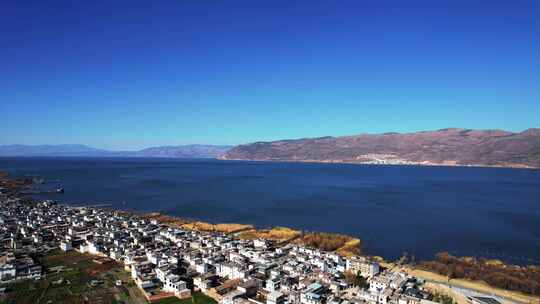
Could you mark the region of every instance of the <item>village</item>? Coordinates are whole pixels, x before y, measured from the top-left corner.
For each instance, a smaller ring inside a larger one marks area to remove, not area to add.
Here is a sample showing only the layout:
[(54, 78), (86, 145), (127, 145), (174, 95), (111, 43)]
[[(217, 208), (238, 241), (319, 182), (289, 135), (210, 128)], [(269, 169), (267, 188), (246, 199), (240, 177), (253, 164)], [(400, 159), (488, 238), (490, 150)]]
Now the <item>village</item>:
[[(439, 297), (423, 287), (423, 282), (402, 272), (386, 269), (370, 258), (362, 256), (344, 257), (334, 252), (327, 252), (291, 243), (283, 245), (266, 239), (242, 240), (231, 234), (190, 230), (162, 224), (157, 220), (117, 211), (88, 207), (73, 207), (57, 204), (51, 200), (27, 202), (22, 198), (3, 194), (0, 198), (0, 237), (2, 244), (0, 263), (0, 283), (3, 285), (24, 280), (39, 280), (47, 275), (47, 270), (32, 257), (59, 250), (66, 253), (73, 252), (92, 256), (93, 261), (100, 264), (115, 263), (121, 265), (147, 301), (153, 303), (167, 298), (188, 299), (195, 293), (202, 293), (222, 304), (364, 304), (434, 304)], [(479, 298), (471, 300), (479, 304), (485, 299)], [(121, 280), (117, 280), (116, 285), (128, 284)]]

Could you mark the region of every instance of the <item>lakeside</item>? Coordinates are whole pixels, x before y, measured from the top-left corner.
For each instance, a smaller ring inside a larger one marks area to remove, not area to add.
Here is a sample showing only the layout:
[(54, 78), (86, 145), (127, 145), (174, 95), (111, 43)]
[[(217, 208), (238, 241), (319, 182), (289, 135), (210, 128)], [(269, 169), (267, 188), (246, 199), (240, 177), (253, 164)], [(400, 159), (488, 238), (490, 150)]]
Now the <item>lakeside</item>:
[(160, 223), (176, 227), (192, 230), (207, 232), (219, 232), (231, 235), (246, 240), (265, 239), (270, 241), (274, 241), (281, 245), (292, 243), (311, 247), (326, 251), (334, 251), (344, 256), (352, 256), (361, 254), (361, 239), (342, 234), (319, 232), (307, 232), (293, 229), (286, 227), (274, 227), (267, 229), (258, 229), (253, 225), (234, 223), (216, 223), (216, 224), (195, 220), (189, 220), (179, 217), (162, 214), (157, 212), (143, 214), (142, 217), (152, 220), (156, 220)]
[[(451, 286), (459, 288), (463, 288), (497, 296), (523, 303), (540, 303), (540, 296), (536, 296), (517, 291), (503, 289), (491, 286), (484, 281), (453, 278), (433, 272), (429, 271), (422, 267), (418, 267), (411, 264), (404, 264), (399, 261), (387, 261), (383, 258), (379, 256), (371, 256), (372, 259), (376, 260), (382, 265), (387, 268), (403, 271), (412, 276), (424, 279), (435, 289), (452, 295), (456, 298), (462, 297), (461, 302), (466, 302), (462, 295), (452, 290)], [(215, 224), (198, 221), (192, 221), (176, 217), (165, 215), (158, 213), (149, 213), (142, 216), (152, 219), (157, 219), (163, 223), (184, 228), (208, 232), (216, 231), (224, 233), (231, 234), (243, 239), (252, 239), (261, 238), (271, 240), (283, 244), (293, 241), (297, 241), (296, 243), (304, 245), (314, 245), (307, 242), (303, 242), (301, 236), (306, 236), (302, 231), (292, 229), (285, 227), (276, 227), (269, 229), (258, 230), (252, 225), (233, 223), (219, 223)], [(327, 251), (333, 251), (345, 257), (361, 256), (361, 240), (356, 238), (339, 234), (325, 234), (330, 239), (348, 238), (348, 240), (339, 242), (340, 246)], [(488, 263), (499, 265), (503, 268), (517, 267), (495, 259), (489, 259)], [(311, 232), (307, 234), (307, 239), (316, 233)], [(539, 266), (531, 265), (530, 267), (534, 267), (539, 268)], [(311, 246), (320, 249), (322, 247), (315, 246)], [(462, 257), (470, 259), (472, 257)]]
[[(391, 260), (397, 259), (405, 252), (413, 254), (419, 259), (431, 259), (438, 251), (449, 250), (456, 255), (489, 257), (520, 265), (540, 263), (540, 244), (535, 236), (539, 209), (536, 198), (540, 195), (539, 171), (489, 168), (425, 167), (411, 166), (368, 166), (325, 164), (226, 162), (210, 160), (127, 159), (24, 159), (0, 160), (0, 166), (20, 176), (39, 176), (45, 178), (44, 189), (61, 186), (67, 190), (63, 195), (53, 195), (56, 201), (73, 205), (87, 205), (108, 204), (112, 207), (140, 212), (160, 211), (167, 214), (216, 223), (244, 223), (266, 228), (281, 226), (299, 230), (332, 232), (361, 237), (365, 253), (374, 253)], [(414, 238), (398, 237), (398, 230), (403, 236), (414, 234)], [(41, 199), (54, 198), (49, 195), (40, 195)], [(480, 246), (475, 239), (488, 242)], [(500, 231), (495, 238), (490, 231)], [(492, 217), (492, 211), (499, 211)]]
[(370, 166), (413, 166), (426, 167), (471, 168), (490, 168), (513, 169), (521, 169), (540, 170), (540, 167), (531, 166), (520, 164), (496, 165), (474, 164), (463, 164), (448, 162), (443, 163), (425, 162), (411, 162), (407, 161), (399, 162), (360, 162), (352, 160), (331, 160), (301, 159), (255, 159), (229, 158), (217, 157), (216, 160), (225, 161), (264, 162), (287, 163), (335, 164), (359, 165)]
[[(232, 224), (213, 224), (197, 221), (189, 221), (175, 217), (153, 213), (151, 214), (144, 214), (141, 216), (157, 223), (170, 225), (172, 227), (178, 226), (184, 229), (202, 232), (219, 232), (246, 240), (266, 239), (270, 241), (274, 241), (281, 245), (284, 245), (290, 242), (301, 241), (295, 244), (322, 249), (318, 245), (324, 246), (325, 242), (313, 241), (316, 236), (324, 236), (321, 238), (331, 240), (335, 238), (340, 239), (337, 243), (332, 245), (332, 249), (326, 251), (335, 251), (345, 257), (357, 256), (361, 252), (354, 252), (360, 245), (359, 239), (336, 234), (312, 233), (304, 233), (289, 228), (277, 227), (272, 229), (260, 230), (256, 230), (252, 225)], [(498, 290), (497, 288), (488, 287), (479, 290), (484, 292), (488, 292), (520, 302), (527, 301), (537, 301), (538, 298), (517, 293)], [(17, 191), (19, 187), (24, 187), (25, 183), (17, 182), (11, 184), (15, 185), (15, 189), (7, 189)], [(125, 214), (133, 213), (132, 212), (118, 210), (114, 213)], [(416, 277), (426, 277), (426, 275), (416, 272)], [(414, 269), (408, 271), (406, 267), (402, 269), (408, 273), (412, 274)], [(353, 253), (347, 250), (339, 251), (344, 248), (349, 249), (354, 248)], [(441, 276), (438, 280), (434, 280), (442, 283), (444, 278)], [(432, 272), (430, 280), (433, 280), (434, 275)], [(383, 264), (386, 262), (378, 260)], [(94, 208), (96, 211), (100, 208)]]
[[(387, 261), (383, 258), (379, 256), (370, 256), (375, 260), (385, 267), (391, 269), (403, 271), (412, 276), (421, 278), (431, 283), (432, 287), (439, 291), (451, 294), (457, 298), (461, 296), (450, 288), (450, 286), (459, 287), (484, 293), (493, 295), (523, 303), (540, 303), (540, 296), (531, 295), (521, 292), (494, 287), (481, 280), (474, 280), (454, 278), (429, 271), (422, 267), (409, 264), (403, 264), (401, 259), (397, 261)], [(164, 223), (185, 228), (209, 232), (216, 231), (234, 235), (240, 238), (247, 239), (252, 239), (261, 238), (271, 240), (283, 244), (293, 241), (297, 241), (296, 243), (304, 245), (313, 245), (313, 243), (303, 242), (301, 236), (306, 236), (308, 238), (319, 233), (313, 232), (305, 234), (303, 232), (284, 227), (276, 227), (269, 229), (258, 230), (252, 225), (232, 223), (223, 223), (215, 224), (198, 221), (191, 221), (176, 217), (165, 215), (158, 213), (152, 213), (142, 215), (151, 219), (156, 219), (160, 220)], [(339, 241), (340, 246), (324, 251), (333, 251), (345, 257), (361, 256), (361, 239), (339, 234), (325, 234), (330, 240), (344, 238), (348, 241)], [(488, 263), (498, 265), (502, 268), (507, 268), (518, 267), (515, 265), (511, 265), (495, 259), (488, 259)], [(540, 266), (535, 265), (531, 265), (526, 267), (535, 267), (540, 273)], [(465, 259), (472, 259), (472, 257), (461, 257)], [(315, 246), (311, 246), (320, 249), (322, 247)]]

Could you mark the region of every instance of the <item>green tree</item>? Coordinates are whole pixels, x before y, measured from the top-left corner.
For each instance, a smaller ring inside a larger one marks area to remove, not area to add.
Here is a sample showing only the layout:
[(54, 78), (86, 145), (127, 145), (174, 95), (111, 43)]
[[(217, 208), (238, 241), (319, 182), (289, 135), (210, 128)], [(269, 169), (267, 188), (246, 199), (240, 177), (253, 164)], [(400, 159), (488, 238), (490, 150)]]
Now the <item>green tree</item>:
[(355, 285), (363, 289), (367, 288), (369, 287), (369, 283), (368, 283), (366, 278), (361, 275), (359, 271), (355, 279)]

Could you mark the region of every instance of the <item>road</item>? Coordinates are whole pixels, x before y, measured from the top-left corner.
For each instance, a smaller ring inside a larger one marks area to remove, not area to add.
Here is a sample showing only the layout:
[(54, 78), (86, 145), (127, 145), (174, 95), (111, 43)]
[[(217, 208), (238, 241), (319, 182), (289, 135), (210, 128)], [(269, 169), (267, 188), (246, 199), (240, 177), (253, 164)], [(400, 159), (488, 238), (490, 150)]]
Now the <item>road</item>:
[(423, 279), (427, 282), (429, 282), (435, 285), (445, 286), (451, 293), (456, 293), (463, 296), (464, 298), (468, 298), (474, 296), (491, 297), (496, 299), (504, 304), (530, 304), (530, 302), (521, 301), (498, 295), (485, 293), (477, 290), (455, 285), (450, 282), (449, 283), (445, 283), (433, 280), (427, 279)]
[(416, 269), (412, 269), (406, 266), (393, 264), (390, 263), (386, 266), (394, 271), (403, 271), (411, 275), (437, 286), (448, 289), (446, 291), (455, 295), (462, 300), (457, 302), (460, 304), (470, 302), (466, 299), (471, 296), (485, 296), (495, 298), (504, 304), (540, 304), (540, 298), (511, 291), (504, 290), (488, 286), (481, 282), (461, 280), (456, 280), (454, 284), (453, 280), (448, 281), (447, 278), (437, 274)]

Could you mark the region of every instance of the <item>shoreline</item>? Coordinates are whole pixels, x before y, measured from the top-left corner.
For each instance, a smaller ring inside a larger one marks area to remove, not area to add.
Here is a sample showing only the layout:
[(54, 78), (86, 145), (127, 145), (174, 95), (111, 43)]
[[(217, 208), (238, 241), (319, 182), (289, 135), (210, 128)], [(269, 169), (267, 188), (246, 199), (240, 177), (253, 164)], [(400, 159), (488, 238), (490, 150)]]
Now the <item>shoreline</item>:
[[(160, 223), (174, 226), (186, 229), (204, 232), (220, 232), (228, 234), (233, 234), (239, 232), (255, 234), (257, 237), (279, 242), (290, 241), (287, 236), (280, 236), (275, 234), (276, 230), (288, 230), (288, 234), (295, 234), (294, 240), (300, 236), (309, 236), (315, 234), (325, 234), (327, 238), (346, 238), (350, 243), (346, 246), (344, 241), (340, 247), (330, 251), (336, 251), (342, 247), (346, 247), (351, 247), (352, 243), (357, 243), (359, 251), (355, 255), (361, 254), (365, 256), (373, 257), (380, 261), (387, 263), (394, 263), (379, 255), (375, 252), (368, 254), (363, 252), (363, 243), (360, 237), (350, 235), (341, 233), (331, 233), (322, 231), (298, 229), (280, 226), (258, 227), (254, 224), (232, 223), (234, 222), (216, 223), (211, 222), (198, 218), (189, 218), (167, 214), (160, 211), (139, 211), (112, 207), (112, 204), (87, 205), (72, 205), (68, 203), (58, 203), (64, 205), (75, 208), (95, 208), (113, 211), (125, 214), (135, 215), (149, 219), (156, 217)], [(32, 194), (20, 193), (21, 188), (34, 184), (31, 177), (27, 176), (17, 177), (12, 179), (9, 172), (0, 170), (0, 181), (4, 180), (17, 186), (16, 193), (25, 197), (30, 197), (33, 201)], [(489, 258), (479, 255), (472, 256), (472, 257), (495, 261), (500, 264), (505, 265), (525, 267), (528, 266), (540, 266), (540, 264), (514, 264), (510, 262), (506, 262), (497, 258)], [(374, 166), (417, 166), (415, 165), (391, 165), (367, 164)], [(446, 252), (446, 248), (438, 252)], [(345, 249), (346, 255), (351, 254)], [(251, 162), (251, 160), (238, 160), (243, 161)], [(267, 162), (263, 160), (253, 162)], [(431, 259), (426, 259), (425, 261), (431, 261)], [(248, 237), (244, 234), (244, 238)]]
[(463, 164), (435, 163), (366, 163), (343, 160), (304, 160), (282, 159), (243, 159), (215, 157), (195, 158), (169, 157), (155, 156), (156, 157), (133, 156), (71, 156), (66, 155), (62, 156), (0, 156), (0, 159), (19, 159), (17, 158), (26, 159), (104, 159), (130, 159), (165, 160), (198, 160), (227, 161), (263, 163), (295, 163), (318, 164), (336, 164), (369, 166), (424, 167), (460, 168), (483, 168), (512, 169), (533, 170), (535, 171), (540, 170), (540, 167), (536, 167), (518, 164), (514, 165), (493, 165), (473, 164), (469, 165)]
[[(306, 232), (284, 227), (276, 227), (265, 229), (258, 228), (253, 225), (230, 223), (212, 223), (173, 216), (157, 212), (140, 212), (121, 209), (86, 206), (71, 206), (65, 205), (74, 208), (90, 208), (108, 210), (120, 214), (136, 216), (150, 221), (154, 220), (158, 223), (165, 226), (182, 228), (188, 230), (193, 230), (203, 233), (217, 232), (230, 235), (236, 238), (247, 240), (262, 239), (273, 241), (281, 245), (293, 242), (298, 245), (315, 248), (325, 252), (333, 252), (345, 257), (359, 256), (368, 257), (379, 262), (383, 265), (388, 265), (389, 268), (399, 267), (408, 274), (431, 281), (437, 284), (449, 284), (450, 278), (422, 268), (405, 263), (389, 262), (378, 256), (363, 255), (361, 251), (361, 240), (347, 235), (321, 232)], [(516, 291), (498, 288), (487, 284), (483, 280), (454, 279), (454, 282), (461, 282), (461, 286), (479, 286), (478, 291), (488, 291), (499, 296), (520, 300), (527, 299), (540, 300), (537, 296)], [(7, 190), (18, 196), (28, 198), (28, 196), (19, 192), (20, 188), (28, 186), (28, 178), (11, 179), (9, 174), (0, 171), (0, 186), (7, 184), (13, 186)], [(508, 264), (495, 260), (503, 267), (528, 267)], [(330, 242), (330, 247), (324, 247), (325, 242)], [(36, 200), (30, 197), (30, 201)], [(434, 281), (433, 277), (439, 278)], [(336, 243), (331, 242), (338, 239)]]
[(350, 161), (330, 160), (294, 160), (290, 159), (286, 160), (278, 159), (243, 159), (223, 158), (219, 157), (214, 160), (223, 161), (254, 162), (283, 163), (296, 163), (319, 164), (341, 164), (352, 165), (375, 166), (392, 166), (415, 167), (432, 167), (455, 168), (490, 168), (511, 169), (540, 170), (540, 167), (535, 167), (523, 165), (506, 166), (502, 165), (487, 165), (477, 164), (473, 165), (434, 163), (398, 163), (394, 164), (390, 163), (385, 164), (379, 163), (366, 163)]
[[(292, 242), (296, 244), (305, 245), (311, 244), (313, 248), (320, 249), (327, 252), (335, 252), (343, 256), (359, 256), (362, 251), (362, 240), (359, 238), (344, 234), (313, 231), (298, 230), (287, 227), (276, 226), (268, 228), (259, 228), (254, 225), (237, 223), (212, 223), (199, 220), (195, 220), (164, 214), (159, 212), (139, 213), (130, 213), (137, 214), (143, 218), (156, 221), (161, 224), (202, 232), (218, 232), (227, 234), (242, 239), (263, 239), (276, 242), (281, 245)], [(325, 246), (330, 250), (326, 250), (319, 248)], [(120, 210), (123, 213), (130, 211)], [(376, 258), (382, 259), (380, 256)]]
[[(75, 208), (95, 208), (113, 211), (125, 214), (135, 215), (149, 219), (157, 217), (158, 223), (170, 225), (186, 229), (204, 232), (220, 232), (228, 234), (245, 233), (244, 238), (247, 238), (247, 233), (255, 234), (255, 237), (281, 242), (290, 241), (290, 237), (276, 235), (276, 231), (282, 230), (288, 230), (288, 234), (295, 234), (294, 240), (300, 236), (309, 236), (315, 234), (325, 234), (327, 238), (346, 238), (347, 240), (339, 247), (332, 251), (336, 251), (342, 247), (352, 247), (351, 243), (357, 243), (359, 251), (356, 255), (361, 254), (364, 256), (374, 257), (380, 261), (387, 263), (393, 263), (393, 261), (383, 257), (374, 252), (368, 254), (363, 252), (363, 243), (360, 237), (341, 233), (332, 233), (323, 231), (298, 229), (288, 227), (278, 226), (257, 227), (255, 224), (249, 224), (228, 222), (222, 223), (216, 223), (197, 218), (191, 218), (172, 215), (164, 213), (160, 211), (141, 211), (117, 208), (111, 204), (87, 205), (72, 205), (68, 203), (58, 203), (64, 205)], [(28, 176), (17, 177), (13, 180), (8, 172), (0, 170), (0, 181), (7, 178), (8, 182), (16, 184), (18, 188), (17, 193), (20, 195), (31, 198), (32, 194), (26, 194), (19, 191), (21, 187), (26, 187), (33, 184), (32, 178)], [(540, 264), (515, 264), (510, 262), (506, 262), (497, 258), (489, 258), (479, 255), (473, 255), (472, 257), (495, 261), (500, 264), (505, 265), (525, 267), (528, 266), (540, 266)], [(415, 165), (391, 165), (367, 164), (374, 166), (417, 166)], [(443, 249), (439, 252), (445, 252), (449, 249)], [(351, 254), (345, 250), (347, 256)], [(252, 160), (239, 160), (250, 162)], [(431, 259), (427, 259), (422, 261), (431, 261)], [(348, 241), (352, 242), (345, 246)], [(256, 162), (267, 162), (261, 160)]]

